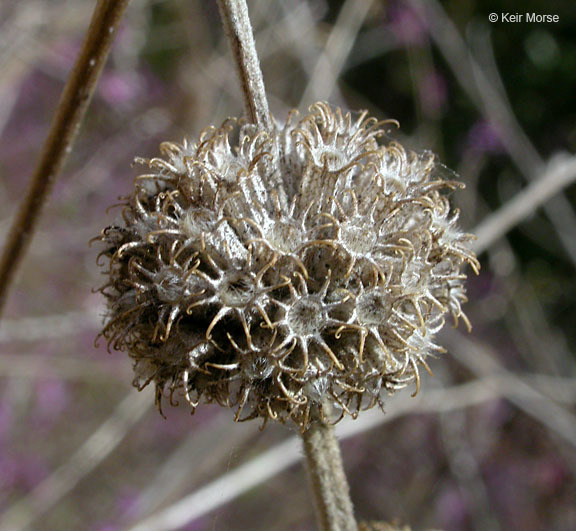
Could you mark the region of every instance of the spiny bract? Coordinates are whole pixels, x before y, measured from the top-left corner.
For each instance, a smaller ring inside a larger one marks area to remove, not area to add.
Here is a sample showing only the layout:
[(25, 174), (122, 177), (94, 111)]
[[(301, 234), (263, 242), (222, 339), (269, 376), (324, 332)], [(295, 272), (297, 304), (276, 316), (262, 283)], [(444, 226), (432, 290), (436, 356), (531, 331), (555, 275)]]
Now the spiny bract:
[(396, 142), (380, 147), (377, 139), (385, 134), (384, 123), (360, 113), (357, 117), (319, 102), (302, 118), (292, 111), (286, 123), (269, 132), (232, 120), (204, 130), (196, 143), (161, 144), (165, 158), (136, 159), (148, 165), (151, 173), (139, 176), (116, 225), (105, 228), (100, 238), (107, 246), (102, 255), (109, 258), (108, 282), (100, 289), (108, 299), (109, 319), (102, 333), (111, 348), (127, 351), (134, 360), (135, 384), (140, 388), (154, 381), (159, 406), (162, 396), (180, 390), (194, 409), (202, 399), (235, 408), (237, 421), (256, 417), (294, 423), (304, 430), (312, 417), (332, 422), (381, 402), (382, 395), (418, 380), (418, 364), (426, 366), (425, 357), (443, 349), (434, 343), (434, 335), (444, 324), (446, 312), (467, 322), (460, 306), (465, 300), (463, 265), (469, 263), (475, 271), (479, 265), (467, 244), (472, 237), (459, 231), (443, 190), (459, 187), (459, 183), (442, 179), (433, 155), (408, 153)]

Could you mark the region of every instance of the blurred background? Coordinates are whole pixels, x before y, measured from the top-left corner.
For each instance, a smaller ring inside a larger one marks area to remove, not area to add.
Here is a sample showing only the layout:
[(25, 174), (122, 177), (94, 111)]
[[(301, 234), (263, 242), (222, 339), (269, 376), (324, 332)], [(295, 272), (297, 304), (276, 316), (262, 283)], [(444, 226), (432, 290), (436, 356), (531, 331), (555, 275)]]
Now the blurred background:
[[(465, 309), (474, 327), (471, 334), (448, 327), (438, 340), (449, 352), (430, 364), (435, 376), (424, 374), (420, 396), (412, 398), (410, 388), (387, 400), (386, 413), (373, 411), (342, 427), (342, 449), (358, 518), (394, 522), (420, 529), (469, 530), (576, 530), (576, 303), (576, 188), (568, 186), (576, 176), (576, 11), (572, 2), (392, 0), (388, 1), (254, 0), (249, 3), (271, 108), (282, 121), (291, 107), (305, 108), (318, 99), (401, 121), (397, 139), (417, 151), (430, 149), (468, 185), (454, 196), (465, 230), (477, 233), (483, 271), (468, 282), (469, 301)], [(129, 192), (139, 169), (130, 167), (134, 156), (155, 157), (160, 141), (192, 137), (205, 127), (242, 112), (242, 101), (214, 2), (194, 0), (135, 0), (128, 10), (74, 150), (44, 212), (37, 233), (12, 290), (0, 332), (0, 529), (85, 530), (110, 531), (144, 523), (140, 529), (164, 529), (166, 524), (150, 518), (164, 509), (179, 517), (175, 528), (190, 530), (314, 530), (314, 512), (296, 445), (276, 447), (295, 435), (283, 426), (232, 423), (233, 412), (203, 405), (192, 417), (187, 407), (165, 408), (167, 421), (154, 410), (152, 392), (132, 389), (129, 357), (93, 344), (104, 314), (102, 298), (91, 291), (103, 282), (88, 241), (115, 217), (105, 209)], [(0, 7), (0, 234), (5, 237), (38, 155), (64, 83), (78, 51), (95, 2), (91, 0), (2, 0)], [(558, 15), (558, 23), (490, 23), (487, 15), (519, 12)]]

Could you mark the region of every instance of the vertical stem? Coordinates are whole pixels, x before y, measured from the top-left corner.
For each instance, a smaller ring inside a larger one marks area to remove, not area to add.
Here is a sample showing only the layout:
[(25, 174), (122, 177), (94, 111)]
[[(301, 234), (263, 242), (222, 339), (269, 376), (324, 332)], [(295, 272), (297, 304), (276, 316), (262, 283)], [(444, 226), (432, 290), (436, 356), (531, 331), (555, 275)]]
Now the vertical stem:
[(354, 519), (352, 503), (350, 499), (349, 488), (343, 467), (339, 445), (334, 433), (333, 427), (319, 421), (314, 421), (307, 431), (302, 434), (304, 450), (307, 460), (308, 469), (314, 493), (318, 520), (323, 531), (357, 531), (358, 527)]
[(31, 240), (41, 211), (72, 147), (81, 123), (108, 55), (117, 26), (130, 0), (99, 0), (96, 6), (82, 47), (66, 83), (48, 134), (25, 196), (20, 206), (14, 222), (8, 233), (7, 241), (0, 262), (0, 313), (4, 305), (11, 282)]
[(271, 129), (272, 124), (261, 71), (257, 54), (247, 7), (245, 0), (218, 0), (219, 7), (224, 29), (229, 41), (244, 97), (244, 102), (246, 117), (252, 122), (265, 129)]

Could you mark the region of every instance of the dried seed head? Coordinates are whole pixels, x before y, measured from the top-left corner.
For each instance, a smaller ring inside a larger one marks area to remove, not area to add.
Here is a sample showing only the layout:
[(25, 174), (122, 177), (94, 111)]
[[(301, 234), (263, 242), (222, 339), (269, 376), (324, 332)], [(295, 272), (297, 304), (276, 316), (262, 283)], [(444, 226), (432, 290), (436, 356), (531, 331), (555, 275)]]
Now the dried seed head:
[(449, 312), (456, 322), (463, 315), (465, 263), (477, 271), (478, 263), (468, 244), (471, 236), (460, 232), (443, 190), (458, 188), (460, 183), (444, 180), (432, 155), (408, 153), (397, 142), (382, 146), (376, 139), (384, 135), (386, 123), (359, 114), (358, 118), (319, 102), (300, 120), (294, 111), (285, 124), (268, 133), (229, 119), (219, 128), (206, 128), (195, 143), (161, 144), (163, 157), (145, 161), (151, 171), (137, 178), (134, 191), (123, 208), (121, 221), (105, 229), (100, 238), (106, 247), (102, 254), (109, 258), (108, 282), (100, 289), (108, 299), (109, 320), (101, 334), (112, 348), (127, 351), (134, 360), (137, 387), (154, 381), (159, 404), (164, 393), (182, 392), (194, 409), (201, 400), (234, 407), (238, 421), (256, 417), (294, 423), (304, 430), (312, 416), (333, 422), (379, 403), (383, 394), (419, 381), (418, 368), (429, 355), (442, 350), (433, 340)]

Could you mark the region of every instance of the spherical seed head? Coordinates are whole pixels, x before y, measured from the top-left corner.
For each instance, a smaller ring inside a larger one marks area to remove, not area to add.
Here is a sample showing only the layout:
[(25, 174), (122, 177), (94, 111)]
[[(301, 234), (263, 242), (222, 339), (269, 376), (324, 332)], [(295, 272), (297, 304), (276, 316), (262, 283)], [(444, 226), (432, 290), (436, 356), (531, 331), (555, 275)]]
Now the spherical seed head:
[(479, 265), (468, 244), (472, 237), (456, 228), (457, 212), (451, 211), (445, 191), (461, 186), (446, 179), (432, 154), (412, 154), (396, 143), (379, 144), (388, 124), (317, 102), (303, 118), (292, 111), (286, 123), (269, 132), (228, 119), (220, 128), (206, 128), (195, 143), (161, 144), (162, 157), (143, 161), (151, 171), (137, 178), (117, 224), (106, 228), (100, 238), (107, 248), (101, 253), (109, 259), (107, 283), (100, 289), (108, 299), (109, 319), (101, 334), (112, 348), (127, 351), (134, 360), (135, 385), (156, 384), (158, 405), (165, 394), (182, 393), (194, 409), (202, 399), (235, 408), (237, 420), (257, 418), (291, 422), (304, 430), (313, 417), (336, 423), (345, 414), (356, 416), (358, 411), (381, 403), (382, 396), (419, 380), (418, 369), (430, 355), (443, 349), (434, 342), (434, 335), (444, 324), (446, 314), (469, 323), (460, 308), (465, 299), (463, 266), (468, 263), (476, 271)]

